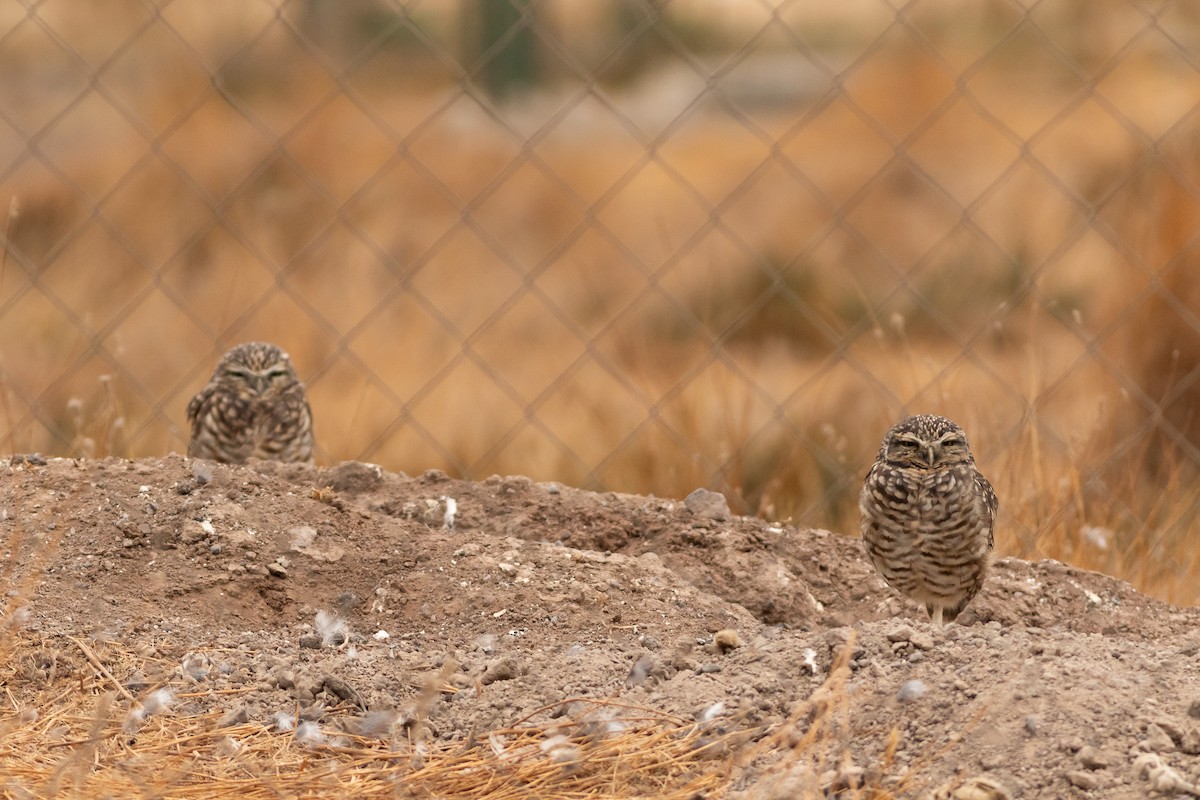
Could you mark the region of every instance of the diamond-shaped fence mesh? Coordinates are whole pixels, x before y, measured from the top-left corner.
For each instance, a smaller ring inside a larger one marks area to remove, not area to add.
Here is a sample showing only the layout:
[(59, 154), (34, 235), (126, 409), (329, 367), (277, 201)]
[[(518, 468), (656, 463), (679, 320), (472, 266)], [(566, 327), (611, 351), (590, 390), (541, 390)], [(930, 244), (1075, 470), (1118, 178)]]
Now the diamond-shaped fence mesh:
[(413, 474), (434, 467), (466, 478), (518, 473), (590, 488), (679, 496), (700, 485), (723, 491), (739, 511), (854, 532), (859, 484), (886, 428), (907, 412), (940, 412), (963, 423), (1003, 502), (999, 549), (1025, 557), (1051, 556), (1116, 573), (1172, 600), (1197, 600), (1200, 437), (1200, 15), (1187, 2), (1000, 0), (970, 7), (944, 0), (621, 0), (427, 0), (106, 0), (17, 0), (0, 6), (0, 184), (7, 209), (0, 287), (0, 435), (5, 450), (80, 457), (153, 455), (186, 449), (185, 406), (230, 345), (264, 339), (287, 348), (309, 389), (322, 463), (361, 458)]

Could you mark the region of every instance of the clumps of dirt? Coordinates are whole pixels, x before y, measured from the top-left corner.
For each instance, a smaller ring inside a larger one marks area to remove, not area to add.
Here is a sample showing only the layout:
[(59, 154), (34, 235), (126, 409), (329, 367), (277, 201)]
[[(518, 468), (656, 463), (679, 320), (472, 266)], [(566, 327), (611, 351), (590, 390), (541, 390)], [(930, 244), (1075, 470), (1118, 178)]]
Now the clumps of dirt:
[(160, 690), (155, 713), (320, 736), (390, 737), (431, 745), (468, 741), (515, 724), (549, 725), (595, 703), (611, 703), (609, 721), (617, 728), (638, 707), (728, 732), (744, 730), (746, 753), (776, 735), (800, 742), (836, 699), (822, 699), (839, 658), (847, 670), (836, 718), (823, 735), (838, 746), (832, 763), (803, 765), (759, 755), (739, 759), (728, 789), (745, 797), (788, 796), (802, 772), (831, 794), (870, 784), (904, 796), (943, 795), (993, 783), (1009, 796), (1143, 797), (1153, 789), (1200, 782), (1200, 618), (1142, 596), (1121, 582), (1052, 562), (998, 561), (992, 578), (957, 624), (933, 630), (922, 612), (890, 592), (865, 561), (856, 538), (730, 515), (718, 495), (706, 491), (681, 500), (588, 492), (513, 476), (464, 483), (436, 471), (413, 477), (354, 462), (326, 469), (261, 462), (241, 467), (171, 458), (87, 461), (13, 459), (3, 464), (0, 516), (8, 577), (5, 730), (19, 730), (39, 692), (69, 674), (98, 697), (112, 691), (131, 710)]

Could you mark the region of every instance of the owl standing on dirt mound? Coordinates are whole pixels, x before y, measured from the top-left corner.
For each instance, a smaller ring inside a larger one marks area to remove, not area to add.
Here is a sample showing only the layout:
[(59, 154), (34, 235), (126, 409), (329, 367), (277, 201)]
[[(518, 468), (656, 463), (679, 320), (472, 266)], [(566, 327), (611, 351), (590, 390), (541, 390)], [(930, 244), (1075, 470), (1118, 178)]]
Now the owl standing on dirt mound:
[(251, 457), (287, 462), (312, 462), (313, 442), (311, 412), (303, 385), (298, 379), (286, 352), (269, 343), (251, 342), (238, 345), (226, 353), (218, 365), (209, 383), (188, 404), (187, 417), (191, 427), (188, 456), (241, 464)]
[(888, 584), (906, 596), (924, 604), (935, 626), (954, 620), (981, 588), (989, 566), (998, 501), (991, 485), (977, 469), (966, 436), (958, 425), (942, 416), (923, 415), (909, 417), (888, 430), (875, 463), (867, 474), (859, 502), (862, 537), (871, 560)]

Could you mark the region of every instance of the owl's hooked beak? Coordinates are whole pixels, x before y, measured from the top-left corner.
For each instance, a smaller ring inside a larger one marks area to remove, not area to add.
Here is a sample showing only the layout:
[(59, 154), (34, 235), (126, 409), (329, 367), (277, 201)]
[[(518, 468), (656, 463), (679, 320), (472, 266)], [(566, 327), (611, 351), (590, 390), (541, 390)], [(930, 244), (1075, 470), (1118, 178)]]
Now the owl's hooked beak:
[(931, 444), (926, 447), (927, 461), (928, 464), (931, 468), (935, 463), (935, 457), (936, 445)]

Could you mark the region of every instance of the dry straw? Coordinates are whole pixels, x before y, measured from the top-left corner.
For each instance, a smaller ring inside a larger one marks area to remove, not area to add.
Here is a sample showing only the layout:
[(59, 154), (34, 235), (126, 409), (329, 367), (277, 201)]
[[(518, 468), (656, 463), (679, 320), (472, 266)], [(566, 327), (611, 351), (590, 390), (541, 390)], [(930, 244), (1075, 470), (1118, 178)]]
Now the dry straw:
[(746, 731), (714, 731), (710, 725), (612, 701), (578, 699), (568, 704), (581, 713), (542, 724), (519, 723), (456, 742), (429, 744), (411, 740), (398, 726), (392, 739), (363, 738), (341, 732), (337, 713), (325, 721), (319, 734), (303, 736), (255, 722), (222, 727), (221, 698), (198, 692), (186, 693), (180, 679), (176, 699), (212, 708), (197, 714), (167, 712), (135, 716), (139, 724), (130, 728), (131, 713), (148, 706), (147, 698), (162, 686), (152, 688), (136, 699), (114, 676), (144, 666), (144, 659), (114, 644), (89, 643), (74, 637), (37, 641), (21, 637), (11, 641), (3, 671), (8, 710), (0, 722), (0, 785), (9, 796), (282, 797), (319, 794), (351, 798), (385, 796), (509, 798), (544, 797), (640, 797), (685, 798), (714, 795), (730, 780), (732, 742), (746, 737)]
[[(542, 708), (509, 725), (459, 741), (428, 743), (398, 724), (380, 739), (351, 735), (342, 730), (353, 711), (334, 709), (318, 731), (286, 731), (256, 721), (227, 725), (220, 692), (198, 692), (178, 676), (133, 695), (116, 677), (140, 669), (178, 675), (166, 662), (154, 662), (122, 646), (67, 637), (35, 637), (19, 634), (9, 637), (0, 669), (7, 707), (0, 715), (0, 790), (8, 797), (63, 796), (195, 798), (274, 798), (299, 796), (477, 798), (500, 800), (524, 798), (718, 798), (785, 790), (795, 797), (816, 796), (844, 777), (849, 726), (847, 646), (832, 666), (829, 678), (784, 724), (772, 727), (745, 726), (724, 716), (697, 721), (611, 699), (576, 698)], [(891, 793), (852, 778), (846, 796), (885, 798)], [(203, 711), (189, 714), (154, 699), (164, 690), (177, 692), (171, 700)], [(877, 780), (891, 765), (891, 746), (868, 779)]]

